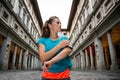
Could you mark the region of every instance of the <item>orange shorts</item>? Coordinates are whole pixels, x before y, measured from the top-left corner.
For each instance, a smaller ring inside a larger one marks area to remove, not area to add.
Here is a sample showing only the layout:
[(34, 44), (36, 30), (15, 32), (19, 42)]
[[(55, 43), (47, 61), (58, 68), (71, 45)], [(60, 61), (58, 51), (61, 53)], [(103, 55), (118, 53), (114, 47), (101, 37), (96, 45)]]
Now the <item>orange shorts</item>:
[(70, 70), (68, 69), (64, 71), (59, 73), (46, 72), (42, 72), (42, 76), (43, 78), (52, 79), (61, 79), (70, 78)]

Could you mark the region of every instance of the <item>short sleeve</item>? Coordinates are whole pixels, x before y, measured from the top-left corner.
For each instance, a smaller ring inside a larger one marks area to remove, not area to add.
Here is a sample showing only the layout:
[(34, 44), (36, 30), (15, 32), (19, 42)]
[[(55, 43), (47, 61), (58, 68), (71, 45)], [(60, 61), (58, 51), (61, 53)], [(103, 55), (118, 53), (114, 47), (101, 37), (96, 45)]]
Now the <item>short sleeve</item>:
[(65, 40), (69, 40), (69, 39), (67, 36), (63, 36), (64, 41)]
[(42, 44), (44, 44), (44, 39), (43, 38), (39, 38), (37, 42), (37, 45)]

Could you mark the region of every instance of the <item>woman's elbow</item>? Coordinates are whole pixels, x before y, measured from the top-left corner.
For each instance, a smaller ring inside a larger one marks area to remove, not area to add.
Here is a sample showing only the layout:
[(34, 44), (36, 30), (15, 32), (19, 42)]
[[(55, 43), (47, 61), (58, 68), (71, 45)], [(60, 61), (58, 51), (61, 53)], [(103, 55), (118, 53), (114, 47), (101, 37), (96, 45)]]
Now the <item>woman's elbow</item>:
[(40, 58), (40, 60), (42, 63), (46, 61), (45, 57), (39, 56)]
[(42, 63), (46, 61), (46, 59), (44, 58), (40, 58), (40, 60)]
[(68, 48), (66, 48), (68, 53), (70, 54), (72, 51), (72, 49)]

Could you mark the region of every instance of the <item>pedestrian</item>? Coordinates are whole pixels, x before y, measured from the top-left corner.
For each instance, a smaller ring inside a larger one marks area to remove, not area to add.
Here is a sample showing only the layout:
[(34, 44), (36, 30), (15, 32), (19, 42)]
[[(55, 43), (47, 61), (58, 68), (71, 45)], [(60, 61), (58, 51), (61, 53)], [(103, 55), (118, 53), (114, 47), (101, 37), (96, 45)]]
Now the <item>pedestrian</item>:
[(43, 26), (42, 33), (42, 37), (38, 40), (37, 44), (39, 44), (38, 47), (39, 55), (40, 59), (43, 64), (42, 69), (43, 70), (42, 73), (42, 80), (70, 80), (70, 68), (72, 67), (72, 63), (70, 59), (69, 54), (71, 53), (72, 49), (69, 45), (69, 41), (68, 37), (64, 36), (66, 35), (59, 36), (58, 33), (61, 32), (61, 23), (59, 18), (55, 16), (53, 16), (48, 19), (50, 20), (47, 20)]

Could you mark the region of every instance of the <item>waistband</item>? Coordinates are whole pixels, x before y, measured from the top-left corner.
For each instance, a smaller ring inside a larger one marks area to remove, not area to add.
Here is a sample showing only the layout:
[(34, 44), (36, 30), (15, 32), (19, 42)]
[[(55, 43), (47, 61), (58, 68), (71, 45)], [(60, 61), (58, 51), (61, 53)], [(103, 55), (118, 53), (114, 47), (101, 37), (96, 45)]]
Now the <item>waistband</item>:
[(59, 73), (46, 72), (42, 72), (42, 77), (44, 78), (55, 79), (53, 80), (57, 79), (55, 80), (59, 79), (57, 80), (68, 78), (70, 78), (70, 70), (68, 69), (64, 71)]

